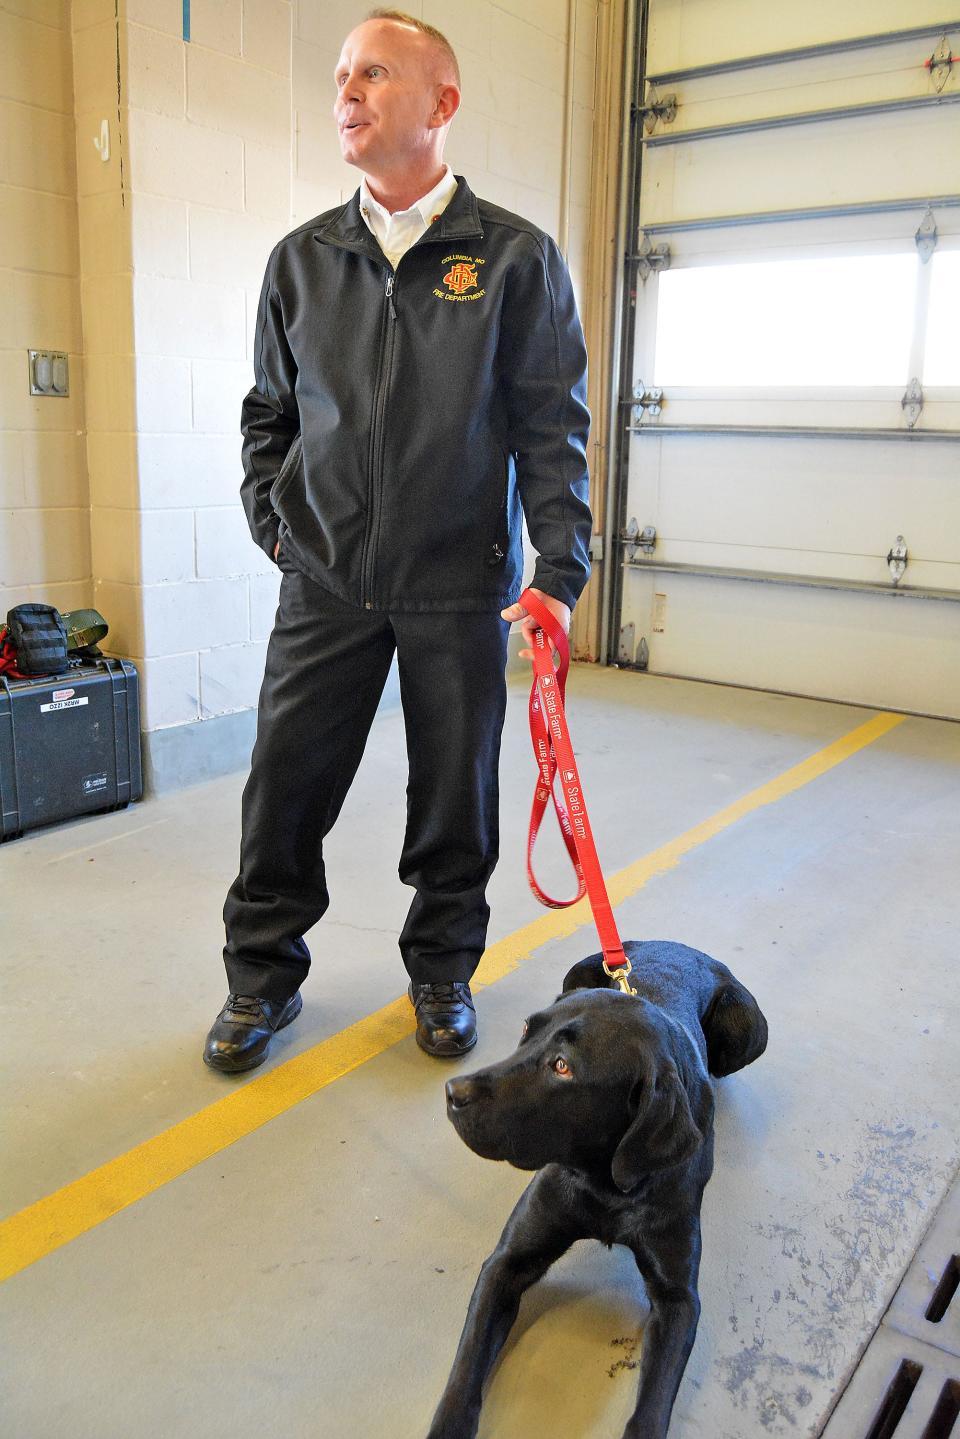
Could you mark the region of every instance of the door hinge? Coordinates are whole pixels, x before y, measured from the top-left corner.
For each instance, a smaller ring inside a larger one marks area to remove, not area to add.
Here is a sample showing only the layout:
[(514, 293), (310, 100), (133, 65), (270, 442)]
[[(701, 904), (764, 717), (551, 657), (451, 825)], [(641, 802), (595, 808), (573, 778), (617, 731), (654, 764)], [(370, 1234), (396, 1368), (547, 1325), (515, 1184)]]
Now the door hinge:
[(934, 253), (938, 242), (938, 233), (935, 219), (932, 209), (928, 208), (915, 235), (915, 242), (922, 262), (926, 263)]
[(908, 560), (908, 551), (903, 535), (898, 535), (886, 558), (894, 586), (898, 584), (904, 573)]
[(648, 389), (642, 380), (636, 382), (634, 386), (632, 403), (634, 411), (633, 416), (633, 423), (638, 425), (643, 423), (647, 416), (658, 417), (661, 412), (663, 401), (663, 391), (661, 387), (652, 387)]
[(953, 64), (960, 56), (954, 57), (946, 33), (941, 38), (935, 51), (924, 63), (929, 72), (931, 82), (938, 94), (942, 92), (952, 71)]
[(656, 545), (657, 534), (655, 526), (649, 525), (641, 529), (635, 517), (632, 517), (625, 529), (621, 531), (619, 537), (628, 561), (633, 559), (637, 549), (642, 550), (645, 555), (652, 555)]
[(914, 377), (909, 384), (901, 402), (908, 428), (913, 428), (919, 418), (923, 408), (924, 400), (923, 391), (919, 379)]
[(637, 251), (631, 258), (636, 262), (638, 279), (645, 283), (652, 273), (670, 269), (671, 255), (670, 246), (665, 241), (654, 245), (646, 233), (642, 233), (641, 240)]
[(639, 107), (638, 112), (642, 119), (647, 133), (652, 133), (658, 121), (662, 120), (665, 124), (670, 124), (675, 120), (678, 109), (677, 95), (672, 93), (660, 98), (653, 94), (646, 104)]

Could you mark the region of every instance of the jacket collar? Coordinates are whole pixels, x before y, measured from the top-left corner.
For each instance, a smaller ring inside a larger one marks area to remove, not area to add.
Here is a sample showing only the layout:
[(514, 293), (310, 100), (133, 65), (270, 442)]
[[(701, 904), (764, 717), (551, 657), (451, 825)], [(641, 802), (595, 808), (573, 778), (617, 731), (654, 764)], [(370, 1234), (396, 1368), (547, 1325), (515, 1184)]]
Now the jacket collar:
[[(440, 218), (411, 248), (434, 241), (461, 240), (471, 237), (482, 237), (483, 231), (480, 221), (477, 200), (463, 176), (457, 176), (457, 189)], [(385, 258), (382, 251), (363, 220), (360, 211), (360, 191), (359, 187), (348, 203), (333, 213), (328, 221), (314, 232), (314, 239), (322, 243), (329, 243), (368, 254), (382, 262)]]

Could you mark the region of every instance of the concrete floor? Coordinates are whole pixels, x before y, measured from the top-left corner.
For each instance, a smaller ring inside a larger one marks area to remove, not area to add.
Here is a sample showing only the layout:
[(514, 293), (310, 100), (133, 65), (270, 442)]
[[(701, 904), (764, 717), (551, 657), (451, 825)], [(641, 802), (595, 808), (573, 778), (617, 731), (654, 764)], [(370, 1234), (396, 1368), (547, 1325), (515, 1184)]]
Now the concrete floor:
[[(759, 1063), (719, 1084), (717, 1167), (705, 1197), (701, 1327), (675, 1409), (671, 1439), (817, 1435), (874, 1330), (958, 1170), (957, 879), (960, 868), (960, 726), (912, 717), (820, 778), (725, 830), (618, 907), (624, 938), (671, 937), (715, 953), (755, 992), (770, 1021), (771, 1047)], [(428, 1059), (408, 1037), (255, 1132), (11, 1278), (0, 1291), (7, 1373), (0, 1426), (8, 1439), (174, 1439), (206, 1433), (413, 1439), (424, 1434), (450, 1365), (473, 1282), (527, 1176), (470, 1154), (444, 1119), (442, 1081), (459, 1068)], [(6, 1081), (3, 1212), (27, 1205), (218, 1099), (233, 1085), (200, 1064), (202, 1037), (223, 1000), (221, 901), (237, 863), (241, 775), (32, 835), (1, 849)], [(602, 860), (612, 874), (871, 718), (859, 709), (580, 667), (571, 678), (570, 716)], [(529, 1296), (487, 1395), (480, 1432), (487, 1439), (561, 1433), (569, 1439), (618, 1439), (632, 1404), (646, 1303), (627, 1253), (581, 1243)], [(301, 1018), (275, 1042), (272, 1064), (303, 1051), (400, 995), (406, 981), (394, 943), (410, 896), (395, 878), (405, 803), (402, 719), (382, 716), (328, 852), (333, 909), (312, 937), (315, 964)], [(513, 686), (502, 766), (504, 857), (491, 889), (493, 942), (542, 914), (527, 891), (522, 860), (533, 769), (525, 727), (525, 684)], [(478, 997), (481, 1038), (464, 1071), (502, 1057), (516, 1045), (522, 1016), (550, 1001), (570, 963), (597, 947), (591, 928), (545, 945)], [(553, 844), (542, 877), (567, 893), (568, 882)]]

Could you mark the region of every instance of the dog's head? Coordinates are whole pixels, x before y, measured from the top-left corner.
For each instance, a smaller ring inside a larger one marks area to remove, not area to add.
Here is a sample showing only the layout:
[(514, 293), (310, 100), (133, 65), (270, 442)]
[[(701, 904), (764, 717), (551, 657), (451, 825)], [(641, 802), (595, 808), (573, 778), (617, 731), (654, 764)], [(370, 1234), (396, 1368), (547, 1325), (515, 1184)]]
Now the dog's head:
[[(629, 940), (625, 947), (633, 959), (644, 953), (643, 968), (656, 978), (661, 968), (671, 965), (687, 974), (690, 993), (696, 1008), (706, 1047), (708, 1072), (715, 1077), (727, 1076), (754, 1062), (765, 1050), (768, 1038), (767, 1022), (755, 998), (727, 967), (699, 951), (671, 943), (641, 944)], [(563, 993), (596, 988), (615, 989), (618, 983), (603, 970), (603, 954), (594, 954), (580, 961), (569, 970), (563, 981)]]
[(647, 1174), (686, 1162), (699, 1150), (712, 1122), (713, 1096), (700, 1056), (684, 1029), (654, 1004), (610, 990), (583, 990), (562, 996), (555, 1004), (528, 1019), (516, 1053), (498, 1065), (447, 1082), (447, 1113), (464, 1142), (482, 1157), (503, 1160), (531, 1171), (553, 1163), (594, 1172), (605, 1170), (624, 1193), (632, 1190)]

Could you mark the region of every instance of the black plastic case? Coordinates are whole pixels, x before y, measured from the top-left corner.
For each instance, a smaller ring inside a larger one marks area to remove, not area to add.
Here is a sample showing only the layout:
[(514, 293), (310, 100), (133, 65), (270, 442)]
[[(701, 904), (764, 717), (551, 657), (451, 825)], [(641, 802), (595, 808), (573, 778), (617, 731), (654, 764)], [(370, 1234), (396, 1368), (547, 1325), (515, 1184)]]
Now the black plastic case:
[(142, 796), (138, 673), (131, 661), (104, 658), (71, 665), (69, 671), (61, 676), (16, 680), (0, 676), (0, 841), (16, 838), (30, 828), (89, 813), (121, 809)]

